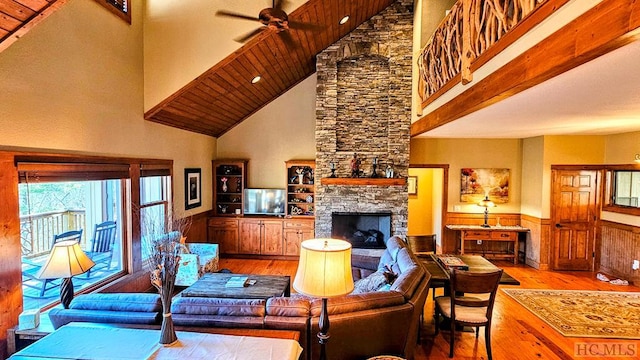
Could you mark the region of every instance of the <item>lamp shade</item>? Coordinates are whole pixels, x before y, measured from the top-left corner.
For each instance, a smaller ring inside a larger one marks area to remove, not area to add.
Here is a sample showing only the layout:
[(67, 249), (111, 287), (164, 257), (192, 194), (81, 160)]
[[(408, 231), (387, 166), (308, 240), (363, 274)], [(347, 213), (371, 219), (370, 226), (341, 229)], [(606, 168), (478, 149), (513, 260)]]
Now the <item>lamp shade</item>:
[(40, 270), (36, 277), (43, 279), (68, 278), (76, 275), (84, 273), (94, 266), (95, 264), (83, 251), (77, 241), (73, 240), (68, 240), (55, 243), (44, 266)]
[(487, 197), (489, 196), (484, 196), (486, 197), (477, 204), (477, 205), (483, 207), (487, 208), (489, 207), (493, 207), (497, 206)]
[(300, 259), (296, 275), (293, 283), (293, 287), (297, 292), (305, 295), (326, 298), (344, 295), (350, 293), (354, 288), (351, 266), (351, 244), (347, 241), (335, 239), (312, 239), (301, 242)]

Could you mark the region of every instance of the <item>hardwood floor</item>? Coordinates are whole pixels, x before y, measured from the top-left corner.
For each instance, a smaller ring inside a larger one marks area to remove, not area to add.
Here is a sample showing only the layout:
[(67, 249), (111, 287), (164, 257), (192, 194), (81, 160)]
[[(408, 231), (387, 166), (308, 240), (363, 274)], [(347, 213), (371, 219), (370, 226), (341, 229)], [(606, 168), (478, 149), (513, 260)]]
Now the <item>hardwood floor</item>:
[[(623, 343), (626, 347), (629, 343), (635, 346), (636, 351), (640, 351), (640, 340), (577, 338), (564, 337), (541, 320), (499, 290), (494, 310), (492, 333), (492, 346), (494, 359), (575, 359), (574, 345), (578, 343)], [(596, 280), (594, 272), (563, 272), (541, 271), (522, 265), (515, 265), (506, 261), (493, 262), (522, 283), (520, 286), (501, 285), (501, 288), (510, 287), (537, 289), (560, 289), (618, 291), (640, 291), (638, 286), (618, 286)], [(442, 331), (434, 339), (433, 310), (433, 303), (429, 294), (426, 305), (421, 342), (417, 347), (415, 360), (432, 359), (448, 359), (449, 345), (448, 332)], [(220, 267), (239, 273), (290, 275), (294, 279), (298, 261), (274, 260), (220, 259)], [(487, 359), (482, 327), (480, 336), (477, 340), (474, 333), (464, 333), (456, 335), (454, 359)]]

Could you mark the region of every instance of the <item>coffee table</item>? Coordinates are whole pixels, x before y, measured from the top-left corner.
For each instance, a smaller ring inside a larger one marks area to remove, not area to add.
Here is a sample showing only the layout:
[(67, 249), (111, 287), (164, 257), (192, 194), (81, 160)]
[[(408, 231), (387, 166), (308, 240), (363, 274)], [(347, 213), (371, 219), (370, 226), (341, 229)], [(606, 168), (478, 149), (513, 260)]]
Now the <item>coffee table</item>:
[[(253, 299), (266, 299), (277, 296), (290, 296), (290, 276), (262, 275), (241, 274), (223, 273), (207, 273), (193, 284), (182, 291), (181, 296), (186, 297), (205, 297), (228, 298)], [(250, 280), (255, 280), (255, 284), (243, 287), (225, 287), (225, 285), (231, 277), (246, 277)]]

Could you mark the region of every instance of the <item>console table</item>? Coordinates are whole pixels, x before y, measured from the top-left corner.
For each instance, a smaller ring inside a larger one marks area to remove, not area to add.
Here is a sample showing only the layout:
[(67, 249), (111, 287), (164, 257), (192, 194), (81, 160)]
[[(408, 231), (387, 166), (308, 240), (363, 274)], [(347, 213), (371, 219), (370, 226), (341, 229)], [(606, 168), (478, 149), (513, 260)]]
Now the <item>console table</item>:
[(498, 253), (492, 252), (491, 255), (497, 258), (512, 258), (515, 265), (518, 264), (519, 246), (519, 234), (529, 232), (529, 229), (519, 226), (497, 226), (485, 227), (478, 225), (446, 225), (446, 228), (455, 231), (460, 232), (460, 243), (459, 254), (465, 255), (465, 241), (471, 240), (482, 241), (502, 242), (513, 243), (513, 252), (507, 249), (507, 253)]

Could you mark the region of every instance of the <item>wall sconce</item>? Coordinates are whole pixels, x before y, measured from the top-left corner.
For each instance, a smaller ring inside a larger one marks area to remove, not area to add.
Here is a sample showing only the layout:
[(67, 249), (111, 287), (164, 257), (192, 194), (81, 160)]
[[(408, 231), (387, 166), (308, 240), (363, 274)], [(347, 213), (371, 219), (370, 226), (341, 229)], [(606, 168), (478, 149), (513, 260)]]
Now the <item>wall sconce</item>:
[(635, 154), (634, 160), (635, 162), (639, 162), (640, 164), (640, 154)]

